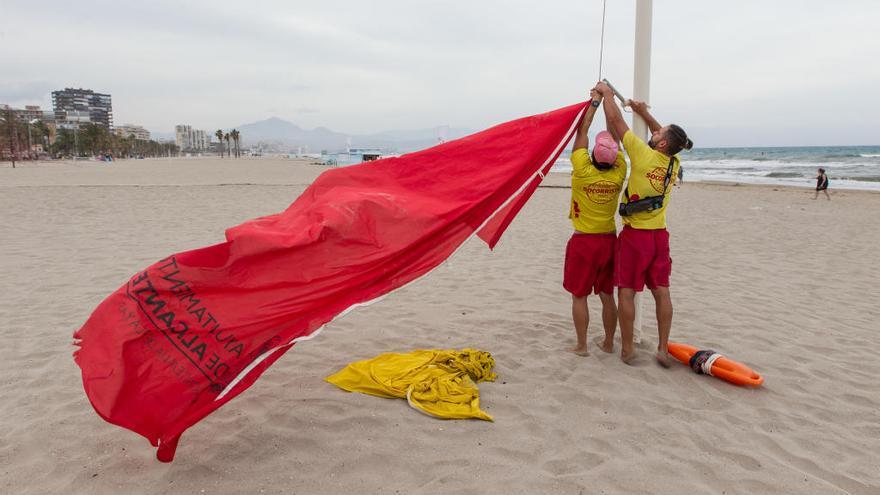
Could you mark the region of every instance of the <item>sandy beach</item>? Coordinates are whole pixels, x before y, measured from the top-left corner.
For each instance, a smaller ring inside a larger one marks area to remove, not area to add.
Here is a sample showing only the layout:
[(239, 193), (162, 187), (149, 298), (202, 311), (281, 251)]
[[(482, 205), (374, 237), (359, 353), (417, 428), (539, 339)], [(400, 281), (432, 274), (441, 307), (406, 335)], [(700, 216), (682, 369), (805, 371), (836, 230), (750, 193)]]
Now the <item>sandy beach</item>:
[[(880, 494), (879, 356), (871, 349), (877, 334), (876, 246), (880, 240), (880, 193), (832, 190), (832, 201), (815, 200), (809, 188), (687, 183), (674, 191), (669, 214), (673, 261), (672, 290), (675, 312), (671, 340), (715, 350), (753, 367), (767, 379), (761, 389), (742, 389), (679, 365), (663, 370), (651, 358), (657, 332), (650, 297), (645, 299), (644, 339), (634, 367), (596, 349), (588, 358), (565, 352), (574, 342), (569, 296), (561, 287), (564, 247), (570, 235), (568, 176), (553, 174), (534, 195), (493, 252), (476, 238), (428, 277), (367, 308), (358, 309), (331, 324), (317, 338), (294, 347), (249, 390), (186, 432), (173, 464), (159, 463), (145, 438), (103, 421), (88, 404), (72, 354), (72, 334), (99, 303), (136, 271), (169, 254), (222, 241), (225, 228), (286, 208), (325, 167), (298, 160), (209, 158), (157, 160), (0, 165), (0, 332), (0, 493), (476, 493), (643, 494), (704, 493)], [(482, 407), (496, 422), (435, 420), (410, 409), (405, 402), (343, 392), (322, 379), (350, 363), (386, 352), (467, 347), (492, 352), (499, 381), (480, 385)], [(590, 339), (600, 334), (598, 300), (591, 298)]]

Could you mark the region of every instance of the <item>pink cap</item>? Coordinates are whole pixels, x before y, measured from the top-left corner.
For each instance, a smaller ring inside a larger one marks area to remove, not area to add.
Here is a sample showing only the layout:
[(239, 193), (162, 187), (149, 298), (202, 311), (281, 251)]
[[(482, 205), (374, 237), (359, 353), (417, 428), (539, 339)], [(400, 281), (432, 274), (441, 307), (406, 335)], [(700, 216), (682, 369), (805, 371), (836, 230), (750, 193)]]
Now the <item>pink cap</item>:
[(595, 144), (593, 150), (593, 159), (600, 163), (611, 164), (615, 163), (619, 149), (616, 141), (608, 131), (602, 131), (595, 137)]

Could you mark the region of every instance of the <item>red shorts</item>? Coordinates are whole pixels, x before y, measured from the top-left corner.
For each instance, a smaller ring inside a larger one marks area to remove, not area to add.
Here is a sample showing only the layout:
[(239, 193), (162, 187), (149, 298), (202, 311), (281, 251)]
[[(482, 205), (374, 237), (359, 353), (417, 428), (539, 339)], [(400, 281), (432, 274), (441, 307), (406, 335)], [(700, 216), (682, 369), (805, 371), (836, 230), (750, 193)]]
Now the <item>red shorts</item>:
[(622, 288), (630, 288), (638, 292), (646, 286), (652, 290), (658, 287), (668, 287), (672, 268), (672, 262), (669, 249), (669, 234), (665, 229), (651, 230), (635, 229), (625, 225), (618, 239), (615, 272), (615, 285)]
[(568, 242), (565, 258), (563, 287), (574, 296), (579, 297), (587, 296), (592, 292), (596, 293), (603, 292), (609, 294), (613, 292), (616, 233), (597, 234), (575, 233)]

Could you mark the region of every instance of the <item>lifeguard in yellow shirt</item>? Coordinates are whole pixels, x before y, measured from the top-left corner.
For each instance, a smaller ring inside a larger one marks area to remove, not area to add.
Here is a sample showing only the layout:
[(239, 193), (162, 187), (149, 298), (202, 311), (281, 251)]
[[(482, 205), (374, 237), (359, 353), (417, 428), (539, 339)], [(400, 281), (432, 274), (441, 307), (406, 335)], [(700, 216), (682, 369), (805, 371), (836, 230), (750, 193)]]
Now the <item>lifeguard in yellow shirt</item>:
[(626, 174), (626, 162), (613, 135), (606, 130), (597, 135), (592, 154), (588, 153), (588, 131), (601, 100), (601, 95), (593, 90), (591, 102), (576, 133), (571, 160), (573, 166), (570, 217), (574, 230), (566, 249), (563, 286), (572, 296), (572, 315), (578, 341), (572, 352), (584, 356), (589, 355), (587, 340), (589, 321), (587, 298), (592, 293), (598, 294), (603, 306), (602, 316), (605, 333), (605, 339), (601, 346), (610, 352), (617, 323), (617, 311), (613, 295), (613, 288), (616, 233), (615, 217), (620, 193)]
[(673, 184), (680, 168), (678, 153), (684, 149), (690, 149), (694, 145), (682, 128), (676, 125), (661, 126), (648, 111), (645, 102), (629, 101), (632, 110), (645, 120), (652, 134), (649, 142), (645, 143), (630, 130), (613, 98), (613, 90), (606, 84), (601, 82), (594, 88), (604, 96), (604, 109), (609, 128), (622, 137), (622, 142), (630, 161), (631, 172), (620, 207), (620, 211), (624, 226), (618, 238), (615, 273), (615, 284), (618, 288), (619, 316), (622, 342), (621, 359), (628, 364), (635, 356), (633, 341), (634, 295), (647, 285), (655, 299), (658, 328), (658, 346), (656, 356), (661, 365), (668, 366), (669, 359), (667, 345), (672, 323), (673, 309), (669, 289), (672, 264), (669, 249), (669, 235), (666, 229), (666, 212)]

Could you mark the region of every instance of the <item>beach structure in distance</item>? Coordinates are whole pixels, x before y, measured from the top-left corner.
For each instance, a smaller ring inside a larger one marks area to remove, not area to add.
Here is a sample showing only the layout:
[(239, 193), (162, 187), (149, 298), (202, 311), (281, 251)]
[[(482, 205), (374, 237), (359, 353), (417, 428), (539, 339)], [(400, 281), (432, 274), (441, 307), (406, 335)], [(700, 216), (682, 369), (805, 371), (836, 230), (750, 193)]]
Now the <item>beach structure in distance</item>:
[(61, 129), (78, 129), (82, 124), (91, 123), (109, 130), (113, 128), (112, 98), (110, 94), (98, 93), (89, 89), (75, 88), (67, 88), (52, 92), (53, 109), (57, 126)]

